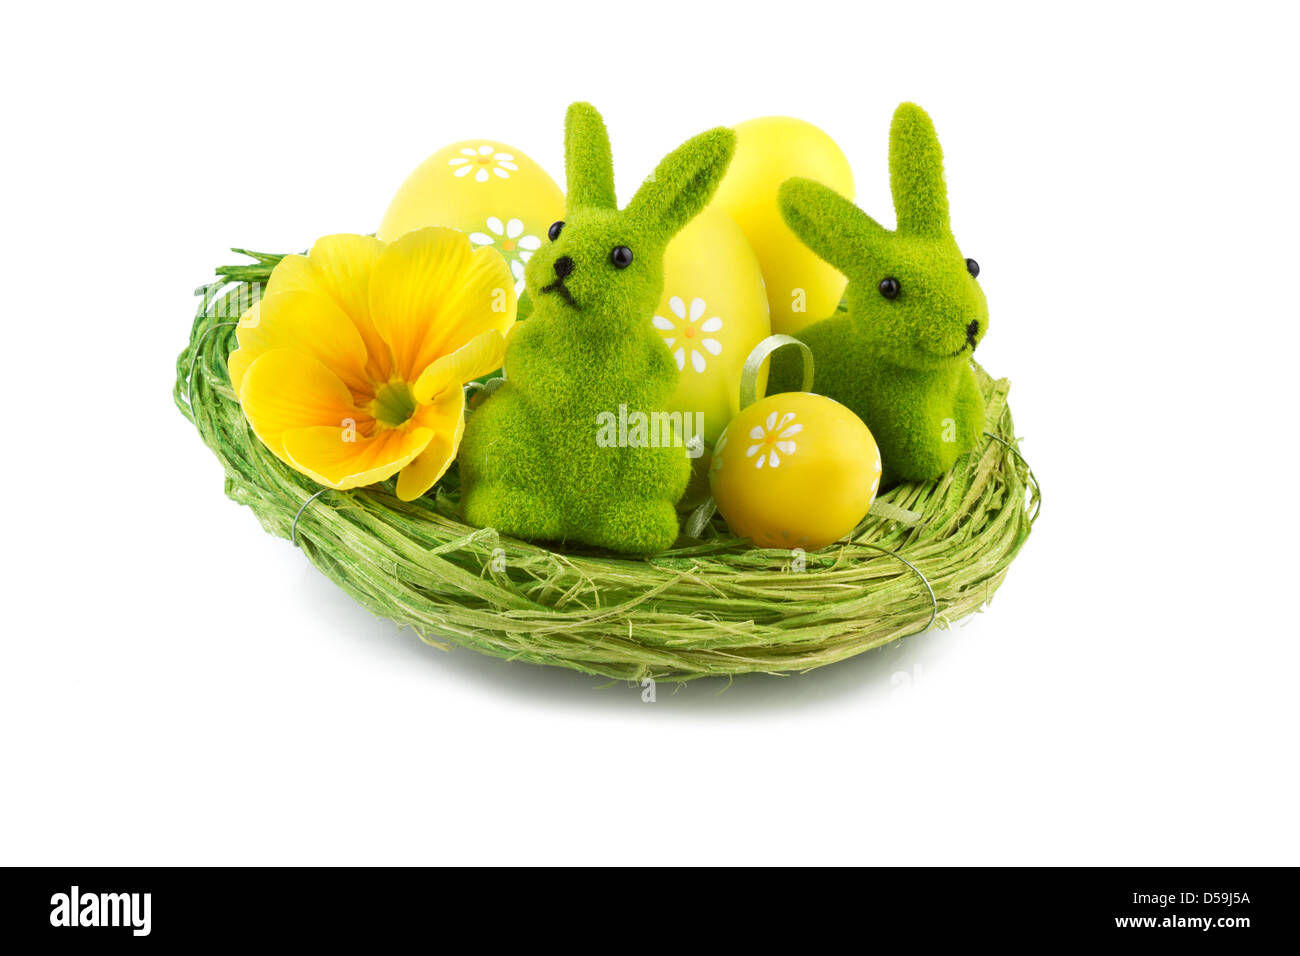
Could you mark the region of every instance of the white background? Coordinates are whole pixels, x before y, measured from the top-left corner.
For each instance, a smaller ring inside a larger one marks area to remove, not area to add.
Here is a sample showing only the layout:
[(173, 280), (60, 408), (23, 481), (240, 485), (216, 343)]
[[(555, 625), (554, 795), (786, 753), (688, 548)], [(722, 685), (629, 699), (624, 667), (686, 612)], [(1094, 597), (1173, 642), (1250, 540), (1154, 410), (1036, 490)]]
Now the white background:
[[(49, 864), (465, 862), (1298, 863), (1296, 547), (1297, 131), (1294, 6), (1275, 4), (905, 4), (454, 3), (106, 5), (6, 12), (4, 192), (4, 587), (0, 685), (0, 862)], [(623, 198), (666, 150), (700, 129), (766, 114), (797, 114), (827, 129), (852, 160), (861, 206), (890, 223), (886, 137), (893, 106), (911, 98), (930, 110), (946, 150), (955, 232), (982, 267), (993, 323), (979, 356), (990, 371), (1011, 377), (1018, 432), (1046, 491), (1043, 517), (992, 606), (970, 622), (804, 676), (661, 688), (651, 705), (631, 686), (429, 647), (353, 605), (296, 552), (223, 496), (221, 468), (171, 403), (174, 358), (186, 342), (197, 287), (234, 245), (289, 252), (328, 232), (374, 230), (392, 192), (423, 157), (449, 141), (483, 135), (517, 145), (560, 178), (562, 112), (573, 98), (591, 99), (608, 119)]]

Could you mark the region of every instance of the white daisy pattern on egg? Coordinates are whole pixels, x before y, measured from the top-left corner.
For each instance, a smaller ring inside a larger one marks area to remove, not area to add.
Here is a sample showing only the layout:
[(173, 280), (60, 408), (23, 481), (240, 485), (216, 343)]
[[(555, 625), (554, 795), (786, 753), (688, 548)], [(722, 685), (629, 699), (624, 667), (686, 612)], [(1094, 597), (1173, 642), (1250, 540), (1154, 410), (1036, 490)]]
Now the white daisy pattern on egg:
[(778, 416), (778, 412), (772, 411), (768, 416), (764, 423), (751, 428), (748, 437), (756, 442), (747, 448), (745, 457), (755, 459), (755, 468), (762, 469), (765, 465), (772, 469), (780, 466), (783, 457), (793, 455), (798, 448), (792, 438), (803, 430), (803, 425), (795, 422), (796, 415), (792, 412), (787, 412)]
[(519, 218), (511, 218), (503, 222), (500, 217), (490, 216), (485, 221), (487, 232), (476, 231), (469, 234), (470, 241), (478, 246), (495, 246), (501, 250), (515, 280), (516, 297), (522, 294), (525, 286), (524, 274), (525, 265), (535, 251), (540, 248), (541, 242), (538, 236), (525, 233), (524, 223)]
[(708, 357), (721, 355), (722, 344), (714, 335), (723, 329), (723, 319), (716, 315), (705, 318), (708, 308), (704, 298), (692, 298), (689, 309), (681, 296), (672, 296), (669, 300), (670, 316), (654, 315), (651, 323), (661, 335), (672, 353), (679, 371), (684, 371), (688, 362), (695, 373), (702, 373), (706, 370)]
[(508, 179), (511, 173), (518, 170), (514, 155), (510, 153), (499, 151), (489, 143), (476, 147), (465, 147), (460, 150), (460, 155), (449, 160), (447, 164), (455, 169), (453, 175), (460, 178), (472, 176), (473, 180), (480, 183), (487, 182), (494, 176), (501, 179)]

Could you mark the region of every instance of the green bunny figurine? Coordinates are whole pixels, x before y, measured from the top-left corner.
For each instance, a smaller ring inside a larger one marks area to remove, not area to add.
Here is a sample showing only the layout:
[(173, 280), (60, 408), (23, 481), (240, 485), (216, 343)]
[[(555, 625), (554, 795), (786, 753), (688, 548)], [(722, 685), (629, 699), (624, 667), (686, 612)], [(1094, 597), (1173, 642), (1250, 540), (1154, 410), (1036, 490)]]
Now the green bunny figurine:
[(532, 256), (524, 274), (535, 311), (511, 332), (505, 355), (505, 381), (469, 418), (460, 452), (464, 517), (469, 523), (528, 540), (584, 544), (630, 554), (651, 555), (671, 547), (678, 535), (677, 504), (690, 476), (690, 457), (680, 441), (661, 436), (656, 446), (621, 440), (613, 444), (599, 439), (599, 423), (621, 412), (652, 414), (666, 409), (677, 384), (678, 369), (651, 320), (662, 292), (664, 247), (709, 201), (734, 152), (734, 133), (722, 127), (700, 134), (666, 156), (623, 211), (617, 208), (610, 146), (603, 120), (589, 103), (573, 103), (566, 115), (565, 145), (568, 188), (566, 218), (549, 229), (550, 242)]
[[(781, 184), (778, 205), (787, 224), (811, 250), (848, 276), (847, 311), (818, 322), (796, 334), (814, 353), (815, 390), (849, 407), (866, 422), (881, 449), (885, 482), (936, 479), (979, 441), (984, 430), (985, 405), (971, 367), (971, 355), (988, 329), (988, 306), (977, 280), (979, 264), (963, 256), (951, 232), (941, 149), (930, 119), (918, 105), (904, 102), (894, 113), (890, 133), (889, 169), (898, 229), (887, 230), (838, 193), (814, 181), (795, 178)], [(777, 353), (769, 392), (799, 389), (796, 356)]]

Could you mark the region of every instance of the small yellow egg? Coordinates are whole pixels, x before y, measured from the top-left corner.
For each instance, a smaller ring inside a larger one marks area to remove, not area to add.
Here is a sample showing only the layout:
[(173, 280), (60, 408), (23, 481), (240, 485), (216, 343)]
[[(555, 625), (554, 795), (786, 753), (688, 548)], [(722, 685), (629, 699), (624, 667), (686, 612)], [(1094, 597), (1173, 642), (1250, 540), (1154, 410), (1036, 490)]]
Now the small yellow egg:
[(848, 408), (824, 396), (801, 392), (771, 395), (738, 412), (715, 446), (709, 482), (719, 510), (733, 532), (764, 548), (818, 550), (848, 535), (866, 515), (879, 486), (881, 470), (880, 452), (868, 427)]
[(468, 234), (475, 246), (494, 245), (502, 254), (516, 279), (516, 295), (524, 293), (524, 264), (545, 239), (550, 225), (564, 216), (565, 195), (544, 169), (516, 148), (493, 140), (477, 139), (454, 143), (435, 152), (417, 167), (399, 189), (384, 216), (376, 236), (389, 242), (408, 232), (431, 225), (450, 227)]
[(739, 409), (739, 384), (744, 363), (751, 350), (771, 333), (761, 268), (744, 235), (726, 213), (712, 208), (696, 216), (668, 245), (664, 254), (664, 291), (651, 322), (663, 338), (679, 370), (679, 383), (668, 408), (672, 411), (700, 415), (705, 442), (711, 445)]
[(772, 332), (793, 335), (805, 326), (830, 316), (840, 303), (847, 281), (843, 275), (808, 249), (783, 221), (777, 203), (777, 191), (784, 180), (797, 175), (819, 181), (852, 200), (855, 186), (848, 160), (835, 142), (819, 128), (803, 120), (787, 117), (765, 117), (742, 122), (734, 128), (737, 138), (735, 154), (711, 204), (728, 212), (746, 235), (760, 263), (767, 288)]

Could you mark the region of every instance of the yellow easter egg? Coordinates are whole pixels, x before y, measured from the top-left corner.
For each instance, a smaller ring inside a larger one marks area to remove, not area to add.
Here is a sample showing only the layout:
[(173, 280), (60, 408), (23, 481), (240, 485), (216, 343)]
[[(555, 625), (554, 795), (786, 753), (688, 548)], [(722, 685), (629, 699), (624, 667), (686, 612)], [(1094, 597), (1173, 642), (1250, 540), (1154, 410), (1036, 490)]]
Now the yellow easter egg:
[(744, 361), (753, 347), (771, 333), (761, 270), (744, 234), (726, 213), (712, 208), (698, 215), (668, 243), (664, 255), (664, 291), (652, 321), (655, 330), (662, 336), (679, 370), (679, 381), (668, 410), (694, 416), (701, 425), (705, 442), (711, 445), (739, 409), (739, 386)]
[(735, 154), (711, 204), (726, 211), (743, 230), (760, 263), (767, 288), (772, 332), (793, 335), (805, 326), (830, 316), (839, 304), (847, 283), (845, 277), (806, 247), (782, 220), (777, 203), (778, 188), (786, 179), (797, 176), (818, 180), (851, 200), (854, 196), (854, 184), (849, 162), (836, 143), (819, 128), (803, 120), (787, 117), (763, 117), (741, 123), (734, 128), (737, 138)]
[(474, 139), (450, 144), (431, 155), (412, 172), (392, 199), (376, 235), (389, 242), (408, 232), (432, 225), (445, 226), (467, 233), (475, 246), (492, 245), (499, 249), (515, 277), (517, 296), (524, 292), (524, 264), (545, 238), (551, 223), (564, 218), (565, 201), (563, 192), (543, 168), (514, 147), (489, 139)]
[(716, 444), (709, 482), (719, 510), (733, 532), (764, 548), (818, 550), (848, 535), (865, 516), (879, 487), (881, 468), (879, 450), (869, 428), (848, 408), (824, 396), (802, 392), (771, 395), (738, 412)]

